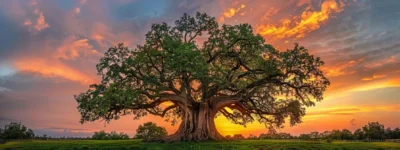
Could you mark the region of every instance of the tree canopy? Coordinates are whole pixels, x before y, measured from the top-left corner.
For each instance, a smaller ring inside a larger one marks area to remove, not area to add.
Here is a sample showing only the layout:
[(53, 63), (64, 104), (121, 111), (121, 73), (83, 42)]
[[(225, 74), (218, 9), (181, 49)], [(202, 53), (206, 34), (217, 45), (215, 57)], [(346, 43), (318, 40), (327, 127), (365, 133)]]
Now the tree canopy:
[[(185, 13), (172, 27), (166, 23), (154, 24), (146, 35), (144, 44), (138, 46), (134, 49), (130, 49), (122, 44), (109, 49), (96, 67), (101, 78), (100, 83), (90, 85), (90, 89), (85, 92), (75, 96), (81, 116), (81, 122), (94, 121), (100, 119), (107, 121), (131, 114), (137, 119), (150, 114), (168, 118), (173, 124), (181, 120), (181, 125), (173, 140), (188, 140), (217, 139), (222, 138), (215, 129), (213, 118), (219, 115), (223, 115), (234, 123), (243, 125), (256, 120), (268, 126), (282, 127), (285, 122), (285, 118), (289, 118), (290, 124), (294, 125), (301, 122), (301, 118), (305, 115), (305, 107), (312, 106), (318, 101), (323, 100), (323, 93), (330, 83), (321, 70), (324, 63), (320, 58), (309, 54), (307, 49), (297, 44), (291, 49), (281, 51), (266, 43), (262, 36), (255, 34), (252, 27), (248, 24), (228, 25), (224, 24), (220, 26), (214, 17), (211, 17), (204, 13), (198, 13), (193, 17)], [(168, 101), (173, 104), (163, 108), (161, 104)]]
[(380, 122), (369, 122), (368, 124), (363, 127), (362, 128), (365, 134), (365, 137), (369, 139), (385, 139), (385, 132), (384, 125), (380, 124), (378, 123)]

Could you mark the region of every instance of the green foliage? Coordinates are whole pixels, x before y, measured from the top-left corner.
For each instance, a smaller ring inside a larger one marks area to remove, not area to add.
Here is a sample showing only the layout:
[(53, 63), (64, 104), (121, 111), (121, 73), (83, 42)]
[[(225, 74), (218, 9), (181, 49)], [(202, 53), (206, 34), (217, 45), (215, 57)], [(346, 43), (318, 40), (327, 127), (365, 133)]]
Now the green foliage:
[(315, 139), (319, 138), (319, 132), (311, 132), (309, 135), (310, 138)]
[(347, 129), (343, 129), (341, 132), (341, 139), (346, 140), (352, 140), (353, 138), (353, 133), (351, 131)]
[(103, 130), (99, 132), (95, 132), (93, 136), (92, 135), (92, 139), (97, 140), (120, 140), (129, 139), (129, 136), (125, 133), (122, 132), (118, 134), (117, 132), (113, 131), (111, 133), (107, 133)]
[(0, 128), (0, 139), (30, 139), (35, 137), (35, 135), (32, 129), (30, 129), (20, 123), (12, 122), (9, 124), (4, 126), (6, 127), (3, 129)]
[(390, 127), (385, 130), (385, 135), (386, 139), (400, 139), (400, 128), (396, 127), (398, 128), (392, 129)]
[(353, 134), (353, 138), (356, 140), (364, 140), (366, 137), (364, 131), (360, 129), (356, 129), (358, 130), (355, 130)]
[[(297, 44), (291, 49), (279, 51), (272, 46), (266, 43), (262, 36), (254, 33), (253, 28), (248, 24), (226, 25), (219, 25), (215, 18), (203, 13), (197, 13), (194, 17), (185, 14), (171, 26), (165, 23), (153, 24), (150, 31), (146, 34), (145, 42), (134, 49), (130, 49), (122, 44), (109, 48), (96, 67), (101, 79), (100, 83), (91, 85), (87, 91), (75, 96), (81, 116), (81, 123), (103, 119), (107, 122), (125, 115), (133, 114), (135, 119), (150, 114), (165, 117), (172, 117), (174, 123), (180, 116), (184, 107), (206, 103), (216, 112), (225, 116), (234, 123), (244, 125), (253, 121), (258, 121), (268, 126), (282, 127), (286, 120), (290, 120), (290, 126), (301, 122), (301, 118), (305, 115), (305, 107), (313, 106), (315, 101), (323, 100), (323, 93), (330, 83), (321, 70), (324, 63), (320, 58), (309, 54), (307, 49)], [(233, 114), (215, 106), (227, 101), (237, 104), (238, 108), (231, 105), (225, 105), (233, 109)], [(166, 101), (170, 101), (179, 106), (171, 109), (164, 109), (158, 105)], [(202, 40), (197, 38), (203, 36)]]
[(163, 127), (158, 126), (154, 123), (152, 122), (148, 122), (141, 125), (139, 125), (138, 130), (137, 128), (135, 138), (144, 139), (146, 140), (147, 139), (159, 138), (163, 137), (167, 135), (167, 132), (165, 128)]
[(368, 139), (385, 139), (385, 132), (384, 125), (379, 124), (379, 122), (370, 122), (362, 128), (365, 134), (365, 137)]

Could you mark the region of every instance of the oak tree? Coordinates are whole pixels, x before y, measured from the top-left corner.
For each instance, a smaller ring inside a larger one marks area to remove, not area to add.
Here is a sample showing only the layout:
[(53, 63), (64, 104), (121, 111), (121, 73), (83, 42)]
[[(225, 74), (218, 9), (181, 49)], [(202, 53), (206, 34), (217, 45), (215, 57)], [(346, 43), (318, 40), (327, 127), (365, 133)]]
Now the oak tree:
[[(85, 92), (75, 96), (81, 116), (81, 123), (103, 119), (107, 122), (125, 115), (134, 115), (134, 119), (138, 119), (149, 114), (164, 117), (173, 123), (181, 122), (175, 134), (170, 135), (158, 140), (166, 141), (219, 140), (225, 138), (217, 132), (213, 118), (221, 114), (236, 124), (245, 125), (250, 122), (257, 121), (264, 124), (268, 127), (281, 127), (288, 120), (291, 126), (301, 122), (301, 118), (305, 115), (305, 107), (312, 106), (318, 101), (322, 100), (324, 91), (330, 83), (321, 70), (324, 63), (320, 58), (309, 54), (307, 49), (297, 44), (291, 49), (281, 51), (266, 43), (262, 36), (255, 34), (252, 27), (248, 24), (226, 25), (220, 26), (214, 17), (211, 17), (204, 13), (198, 13), (194, 16), (185, 14), (171, 26), (166, 23), (154, 24), (146, 35), (144, 44), (138, 46), (134, 49), (130, 49), (122, 44), (109, 49), (96, 67), (101, 78), (101, 82), (93, 85)], [(163, 105), (166, 101), (170, 105)]]

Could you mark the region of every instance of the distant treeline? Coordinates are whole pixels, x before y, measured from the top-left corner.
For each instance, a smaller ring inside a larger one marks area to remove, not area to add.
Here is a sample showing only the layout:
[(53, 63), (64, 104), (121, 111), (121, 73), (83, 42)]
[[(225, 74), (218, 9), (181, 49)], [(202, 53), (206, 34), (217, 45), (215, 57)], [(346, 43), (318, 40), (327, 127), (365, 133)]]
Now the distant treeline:
[(118, 133), (114, 131), (113, 131), (109, 133), (108, 133), (103, 130), (99, 132), (95, 132), (93, 136), (92, 135), (92, 139), (97, 140), (117, 140), (130, 139), (130, 138), (126, 133), (120, 132), (122, 133)]
[[(400, 130), (398, 127), (394, 129), (388, 128), (385, 129), (383, 125), (378, 122), (371, 122), (361, 128), (356, 130), (353, 132), (347, 129), (327, 131), (321, 132), (313, 132), (306, 134), (301, 134), (298, 136), (294, 136), (289, 133), (278, 133), (273, 129), (266, 133), (260, 134), (258, 137), (254, 135), (250, 135), (247, 139), (301, 139), (305, 140), (314, 139), (340, 140), (359, 140), (363, 141), (374, 140), (397, 139), (400, 139)], [(232, 137), (227, 135), (227, 138), (236, 139), (243, 139), (243, 135), (235, 135)]]
[[(371, 122), (361, 128), (356, 130), (353, 132), (347, 129), (327, 131), (321, 132), (313, 132), (306, 134), (301, 134), (298, 136), (291, 135), (290, 133), (278, 133), (275, 129), (271, 128), (268, 133), (263, 133), (258, 136), (252, 135), (246, 138), (240, 134), (236, 134), (233, 136), (229, 135), (225, 138), (235, 140), (254, 139), (284, 139), (319, 140), (355, 140), (364, 141), (377, 140), (396, 139), (400, 139), (400, 128), (386, 128), (378, 122)], [(6, 125), (4, 129), (0, 128), (0, 141), (8, 141), (26, 139), (38, 139), (45, 140), (54, 139), (58, 140), (67, 139), (84, 139), (107, 140), (114, 140), (131, 139), (127, 134), (122, 132), (118, 133), (114, 131), (108, 133), (104, 131), (97, 132), (96, 131), (92, 137), (53, 137), (45, 135), (39, 136), (34, 134), (33, 130), (26, 127), (20, 123), (12, 122), (10, 124)], [(142, 136), (135, 136), (135, 138), (151, 137), (152, 138), (156, 137), (165, 136), (166, 134), (165, 128), (159, 127), (152, 123), (147, 123), (140, 127), (137, 131)]]
[(35, 137), (35, 135), (32, 129), (30, 129), (20, 123), (12, 122), (10, 124), (6, 125), (5, 125), (4, 129), (0, 128), (0, 139), (30, 139)]

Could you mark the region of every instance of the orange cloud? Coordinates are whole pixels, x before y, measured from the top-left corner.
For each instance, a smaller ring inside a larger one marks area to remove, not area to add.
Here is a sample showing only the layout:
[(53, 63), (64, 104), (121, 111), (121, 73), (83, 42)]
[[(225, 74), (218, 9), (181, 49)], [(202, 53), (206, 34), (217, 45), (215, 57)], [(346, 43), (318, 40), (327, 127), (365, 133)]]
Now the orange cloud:
[(27, 20), (25, 20), (24, 24), (25, 26), (29, 26), (33, 24), (32, 23), (28, 18)]
[(76, 39), (76, 37), (74, 36), (70, 36), (72, 37), (67, 38), (63, 43), (57, 50), (57, 52), (55, 55), (56, 58), (63, 58), (68, 60), (70, 59), (74, 59), (78, 57), (83, 55), (92, 56), (101, 56), (101, 54), (94, 49), (93, 46), (88, 43), (89, 40), (87, 39)]
[(25, 19), (24, 23), (23, 24), (23, 25), (28, 27), (30, 31), (31, 30), (33, 29), (39, 32), (40, 31), (41, 31), (46, 28), (50, 27), (51, 26), (47, 23), (43, 14), (44, 13), (39, 10), (40, 9), (36, 9), (33, 11), (36, 16), (37, 14), (37, 19), (35, 19), (35, 22), (33, 22), (29, 19)]
[(49, 25), (45, 20), (45, 18), (42, 12), (40, 12), (39, 15), (38, 19), (37, 17), (37, 22), (35, 26), (35, 29), (38, 31), (40, 31), (48, 27), (49, 27)]
[(371, 77), (366, 77), (361, 80), (366, 81), (368, 81), (380, 78), (383, 78), (387, 76), (382, 74), (382, 75), (379, 74), (375, 75), (375, 74)]
[(277, 14), (279, 10), (278, 8), (272, 7), (264, 14), (264, 15), (261, 19), (261, 21), (268, 21), (271, 16)]
[(379, 106), (342, 106), (327, 108), (311, 110), (311, 111), (306, 114), (308, 115), (351, 115), (357, 113), (364, 112), (383, 111), (388, 111), (399, 112), (400, 105), (383, 105)]
[(325, 0), (321, 5), (321, 10), (319, 11), (315, 10), (310, 4), (307, 8), (300, 16), (296, 16), (292, 18), (284, 19), (280, 20), (280, 25), (267, 24), (258, 26), (256, 29), (257, 32), (266, 38), (270, 40), (274, 40), (291, 37), (302, 38), (307, 34), (317, 29), (318, 29), (332, 17), (333, 17), (333, 14), (343, 11), (344, 7), (344, 3), (341, 1), (337, 2), (334, 0)]
[(297, 4), (297, 6), (301, 6), (305, 4), (310, 4), (311, 2), (311, 0), (299, 0)]
[(383, 88), (396, 87), (400, 87), (400, 78), (394, 78), (396, 79), (391, 79), (383, 81), (374, 82), (367, 84), (364, 85), (357, 88), (350, 90), (353, 91), (365, 91), (377, 89)]
[(333, 76), (331, 77), (346, 75), (353, 74), (357, 71), (352, 71), (346, 72), (346, 69), (351, 67), (357, 64), (358, 64), (364, 60), (361, 59), (357, 61), (350, 61), (346, 63), (344, 63), (342, 62), (335, 66), (331, 67), (323, 68), (323, 69), (327, 76)]
[(74, 81), (79, 82), (86, 85), (94, 83), (95, 79), (84, 74), (68, 66), (57, 61), (47, 61), (42, 59), (34, 58), (25, 58), (14, 62), (14, 66), (19, 70), (24, 71), (29, 71), (36, 72), (41, 74), (45, 77), (61, 77), (70, 80)]
[(133, 46), (132, 44), (136, 39), (133, 35), (128, 32), (117, 33), (113, 33), (113, 32), (109, 27), (102, 23), (95, 23), (93, 27), (92, 28), (91, 34), (91, 38), (97, 42), (101, 47), (102, 48), (109, 48), (110, 46), (114, 46), (121, 42), (128, 46)]
[(391, 112), (400, 112), (399, 107), (400, 109), (400, 105), (382, 105), (380, 106), (340, 106), (328, 108), (316, 109), (310, 110), (305, 117), (305, 118), (309, 117), (313, 117), (315, 115), (319, 117), (331, 115), (353, 115), (357, 113), (366, 112), (386, 111)]
[(75, 7), (75, 13), (78, 14), (79, 14), (81, 10), (78, 6), (76, 9)]
[(86, 0), (81, 0), (78, 5), (74, 10), (74, 12), (76, 15), (80, 14), (81, 10), (81, 7), (88, 1)]
[(370, 64), (364, 65), (365, 68), (372, 68), (381, 66), (385, 64), (392, 63), (397, 61), (397, 58), (394, 56), (389, 57), (388, 59), (375, 62), (374, 62)]
[(67, 60), (75, 60), (78, 58), (83, 58), (79, 60), (87, 60), (91, 58), (98, 59), (102, 55), (95, 50), (94, 50), (92, 45), (90, 45), (88, 39), (79, 39), (74, 36), (69, 36), (63, 41), (58, 45), (51, 45), (55, 42), (52, 40), (49, 41), (45, 40), (44, 43), (45, 46), (41, 47), (43, 49), (35, 49), (33, 46), (32, 49), (36, 51), (38, 55), (32, 56), (23, 56), (19, 57), (12, 62), (13, 67), (20, 71), (25, 71), (39, 73), (44, 77), (52, 78), (53, 77), (58, 77), (77, 82), (86, 85), (90, 84), (95, 83), (96, 77), (91, 76), (86, 74), (79, 70), (72, 67), (65, 63), (67, 61), (60, 60), (60, 58)]
[[(222, 16), (219, 17), (218, 21), (220, 22), (224, 22), (225, 18), (230, 18), (234, 16), (241, 10), (245, 8), (246, 6), (245, 4), (241, 4), (240, 6), (236, 8), (232, 7), (233, 8), (228, 8), (226, 11), (222, 12)], [(242, 16), (246, 13), (244, 12), (240, 14)]]

